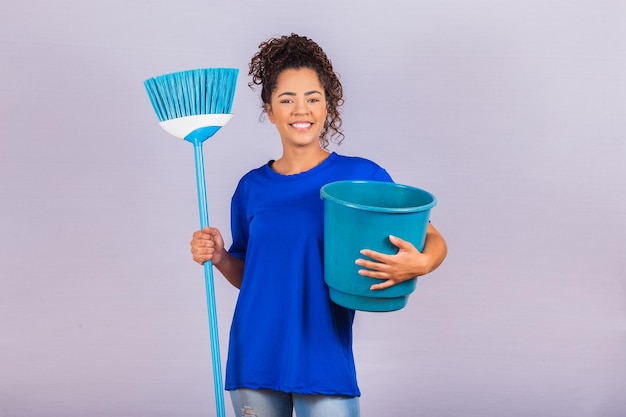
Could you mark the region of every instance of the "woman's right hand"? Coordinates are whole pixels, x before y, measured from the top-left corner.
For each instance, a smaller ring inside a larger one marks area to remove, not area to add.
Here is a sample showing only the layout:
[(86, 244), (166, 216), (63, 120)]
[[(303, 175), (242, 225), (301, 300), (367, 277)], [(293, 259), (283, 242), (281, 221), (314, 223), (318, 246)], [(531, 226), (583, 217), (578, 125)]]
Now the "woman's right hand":
[(204, 264), (207, 261), (211, 260), (216, 267), (219, 264), (225, 255), (224, 242), (221, 233), (217, 228), (206, 227), (202, 230), (199, 230), (193, 233), (191, 242), (190, 242), (192, 257), (194, 261), (200, 264)]

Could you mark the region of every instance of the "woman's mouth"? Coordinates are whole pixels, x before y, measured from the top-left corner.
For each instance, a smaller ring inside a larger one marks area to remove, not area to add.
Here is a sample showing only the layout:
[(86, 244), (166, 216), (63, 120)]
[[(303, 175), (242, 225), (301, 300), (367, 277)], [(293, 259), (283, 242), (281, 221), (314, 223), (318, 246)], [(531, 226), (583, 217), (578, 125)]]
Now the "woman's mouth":
[(305, 129), (309, 128), (312, 124), (313, 123), (305, 122), (295, 122), (297, 123), (292, 123), (291, 126), (296, 129)]

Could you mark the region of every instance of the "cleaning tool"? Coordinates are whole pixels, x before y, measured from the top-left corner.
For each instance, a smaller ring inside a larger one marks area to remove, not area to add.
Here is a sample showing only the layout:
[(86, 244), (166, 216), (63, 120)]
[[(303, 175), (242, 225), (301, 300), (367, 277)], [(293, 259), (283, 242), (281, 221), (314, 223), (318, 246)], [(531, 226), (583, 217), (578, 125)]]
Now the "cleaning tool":
[[(232, 118), (231, 110), (236, 84), (238, 69), (232, 68), (204, 68), (167, 74), (148, 79), (143, 82), (162, 128), (175, 137), (183, 139), (193, 144), (195, 158), (196, 178), (201, 230), (209, 225), (202, 143), (211, 137)], [(204, 271), (211, 347), (217, 417), (225, 417), (224, 397), (213, 278), (212, 261), (204, 262)]]

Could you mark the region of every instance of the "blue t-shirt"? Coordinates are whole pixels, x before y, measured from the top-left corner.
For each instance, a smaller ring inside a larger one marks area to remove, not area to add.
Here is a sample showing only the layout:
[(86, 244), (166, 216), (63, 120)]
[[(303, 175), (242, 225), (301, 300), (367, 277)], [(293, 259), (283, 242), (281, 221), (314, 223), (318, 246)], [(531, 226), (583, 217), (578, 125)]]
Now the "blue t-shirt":
[(231, 327), (226, 372), (226, 390), (239, 388), (270, 389), (293, 393), (359, 396), (352, 346), (352, 325), (355, 311), (338, 306), (331, 301), (323, 277), (323, 201), (320, 197), (320, 188), (327, 183), (342, 180), (368, 180), (391, 181), (389, 174), (377, 164), (363, 158), (342, 156), (332, 152), (321, 164), (308, 171), (293, 175), (281, 175), (272, 170), (269, 163), (246, 174), (240, 181), (232, 199), (231, 222), (233, 242), (228, 252), (245, 261), (245, 269)]

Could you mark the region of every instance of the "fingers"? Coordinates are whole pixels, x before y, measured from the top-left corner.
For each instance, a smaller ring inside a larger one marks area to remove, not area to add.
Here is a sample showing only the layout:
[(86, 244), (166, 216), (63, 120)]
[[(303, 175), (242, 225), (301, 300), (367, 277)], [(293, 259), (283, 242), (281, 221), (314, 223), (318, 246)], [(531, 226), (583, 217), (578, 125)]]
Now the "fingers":
[(357, 272), (362, 276), (386, 281), (371, 286), (369, 290), (380, 290), (391, 287), (398, 282), (390, 279), (390, 274), (389, 272), (391, 268), (387, 265), (383, 263), (361, 259), (357, 259), (354, 263), (366, 269), (361, 269)]
[(213, 259), (215, 253), (223, 248), (223, 242), (219, 230), (214, 228), (205, 227), (203, 230), (199, 230), (193, 233), (190, 243), (191, 248), (192, 258), (197, 263), (202, 264)]
[[(418, 251), (413, 244), (407, 241), (392, 235), (389, 235), (389, 240), (392, 244), (398, 248), (398, 253), (411, 253), (415, 254)], [(378, 262), (387, 263), (391, 263), (396, 255), (391, 255), (385, 254), (368, 249), (364, 249), (360, 251), (361, 254)]]
[(381, 283), (372, 285), (370, 288), (370, 290), (374, 290), (374, 291), (378, 290), (382, 290), (388, 288), (389, 288), (397, 284), (398, 283), (392, 280), (387, 280)]
[(210, 239), (216, 232), (220, 233), (216, 230), (218, 229), (213, 229), (209, 227), (205, 227), (204, 229), (195, 231), (192, 236), (192, 239), (196, 239), (203, 240)]
[[(366, 264), (383, 263), (387, 263), (391, 261), (393, 255), (388, 255), (368, 249), (364, 249), (360, 251), (360, 254), (366, 257), (374, 260), (375, 262), (363, 260)], [(360, 264), (358, 265), (366, 266), (365, 264)]]
[(416, 250), (414, 246), (414, 245), (407, 241), (393, 235), (389, 235), (389, 240), (394, 246), (398, 247), (400, 251), (407, 251)]
[(423, 255), (409, 242), (394, 236), (390, 235), (388, 240), (398, 248), (398, 252), (392, 255), (382, 253), (368, 249), (364, 249), (359, 252), (367, 259), (359, 258), (354, 262), (363, 268), (358, 271), (359, 274), (366, 277), (378, 279), (382, 281), (371, 286), (370, 290), (382, 290), (393, 286), (416, 276), (414, 264)]
[(358, 265), (366, 269), (359, 270), (359, 274), (373, 278), (386, 279), (388, 278), (383, 275), (389, 271), (390, 267), (382, 261), (375, 261), (359, 258), (354, 262)]

